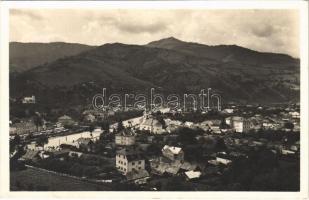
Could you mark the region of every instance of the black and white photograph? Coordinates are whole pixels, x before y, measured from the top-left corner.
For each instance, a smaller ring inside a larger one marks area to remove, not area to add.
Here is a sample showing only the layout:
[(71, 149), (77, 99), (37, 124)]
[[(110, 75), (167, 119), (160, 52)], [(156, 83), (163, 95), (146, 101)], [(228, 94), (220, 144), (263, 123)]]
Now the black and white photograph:
[(102, 8), (46, 8), (17, 7), (8, 9), (8, 77), (9, 111), (8, 132), (0, 133), (8, 135), (9, 147), (7, 158), (9, 165), (9, 192), (66, 191), (103, 191), (201, 192), (301, 192), (301, 175), (301, 162), (303, 158), (302, 145), (308, 145), (301, 134), (308, 134), (308, 128), (303, 126), (303, 116), (302, 104), (303, 88), (302, 72), (301, 21), (301, 10), (294, 8), (265, 9), (259, 8), (232, 9), (184, 8)]

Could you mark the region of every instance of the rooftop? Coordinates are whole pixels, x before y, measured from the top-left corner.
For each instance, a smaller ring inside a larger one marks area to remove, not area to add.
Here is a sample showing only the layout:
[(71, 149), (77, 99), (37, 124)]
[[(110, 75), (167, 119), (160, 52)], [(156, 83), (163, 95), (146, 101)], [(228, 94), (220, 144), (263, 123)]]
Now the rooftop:
[(172, 146), (166, 145), (165, 145), (162, 150), (163, 151), (170, 150), (173, 154), (177, 154), (176, 155), (180, 153), (182, 149), (179, 147)]

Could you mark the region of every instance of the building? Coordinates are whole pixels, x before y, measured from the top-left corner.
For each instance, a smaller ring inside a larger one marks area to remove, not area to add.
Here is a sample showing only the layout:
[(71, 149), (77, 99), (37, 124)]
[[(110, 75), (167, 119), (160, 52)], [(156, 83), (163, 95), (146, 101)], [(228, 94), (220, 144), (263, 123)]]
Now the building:
[(144, 115), (144, 116), (141, 120), (139, 127), (140, 130), (146, 130), (151, 132), (152, 133), (157, 134), (161, 134), (167, 131), (164, 129), (162, 124), (156, 119), (153, 116), (149, 115)]
[(243, 117), (233, 116), (234, 117), (229, 117), (225, 119), (227, 125), (231, 126), (231, 128), (233, 128), (235, 132), (239, 133), (248, 132), (251, 128), (252, 126), (251, 121)]
[(206, 131), (212, 131), (214, 133), (221, 133), (220, 127), (221, 121), (222, 120), (208, 120), (201, 122), (199, 125), (200, 128)]
[(186, 179), (189, 180), (196, 179), (201, 178), (199, 177), (203, 174), (199, 171), (194, 171), (193, 170), (185, 172)]
[(93, 114), (88, 114), (84, 117), (84, 121), (87, 122), (91, 122), (89, 123), (95, 122), (96, 118)]
[(25, 97), (22, 99), (22, 103), (25, 104), (35, 104), (36, 103), (35, 96), (33, 95), (30, 97)]
[(75, 147), (84, 151), (90, 152), (94, 151), (94, 143), (92, 139), (90, 138), (84, 138), (80, 137), (82, 138), (77, 139), (75, 143), (74, 141), (74, 145)]
[(58, 122), (60, 123), (64, 126), (70, 126), (75, 124), (75, 121), (70, 117), (66, 115), (64, 115), (58, 118)]
[(135, 144), (135, 133), (130, 129), (125, 129), (119, 132), (119, 133), (115, 135), (115, 144), (117, 145), (126, 146), (130, 146)]
[(177, 147), (165, 145), (162, 149), (162, 153), (164, 157), (168, 158), (173, 161), (179, 161), (183, 162), (184, 160), (184, 154), (183, 150), (179, 147)]
[(289, 114), (292, 118), (297, 119), (301, 118), (300, 117), (300, 113), (295, 111), (296, 112), (289, 112)]
[(224, 154), (220, 154), (216, 156), (216, 161), (219, 163), (226, 165), (230, 164), (232, 161), (229, 157), (230, 156), (228, 156)]
[(225, 114), (232, 114), (234, 111), (235, 110), (231, 108), (227, 108), (221, 111), (221, 112)]
[(132, 148), (124, 148), (116, 152), (116, 167), (119, 171), (125, 175), (128, 173), (133, 171), (134, 170), (140, 171), (145, 169), (145, 160), (139, 151), (136, 150)]
[(34, 162), (39, 160), (40, 158), (39, 153), (41, 152), (37, 150), (27, 150), (25, 154), (18, 159), (21, 161), (34, 161)]
[(10, 126), (10, 135), (23, 135), (32, 133), (37, 131), (38, 127), (36, 126), (32, 120), (28, 120), (30, 121), (23, 121), (16, 123), (15, 123)]

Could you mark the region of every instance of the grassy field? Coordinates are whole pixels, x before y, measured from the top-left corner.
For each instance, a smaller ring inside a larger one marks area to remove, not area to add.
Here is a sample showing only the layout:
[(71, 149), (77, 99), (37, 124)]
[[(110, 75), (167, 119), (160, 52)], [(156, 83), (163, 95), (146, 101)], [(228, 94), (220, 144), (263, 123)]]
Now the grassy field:
[(10, 171), (10, 190), (13, 191), (99, 191), (110, 190), (105, 186), (101, 185), (87, 182), (69, 177), (62, 176), (31, 168), (27, 168), (27, 169), (19, 171)]

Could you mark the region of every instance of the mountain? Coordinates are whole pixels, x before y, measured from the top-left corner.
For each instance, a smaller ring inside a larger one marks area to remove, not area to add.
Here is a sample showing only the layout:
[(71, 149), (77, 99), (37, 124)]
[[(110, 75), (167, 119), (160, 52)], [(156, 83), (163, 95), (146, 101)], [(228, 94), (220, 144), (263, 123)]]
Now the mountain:
[(181, 52), (192, 55), (195, 55), (201, 57), (205, 57), (210, 59), (214, 59), (223, 62), (237, 62), (247, 64), (259, 65), (276, 64), (284, 64), (288, 63), (290, 65), (292, 62), (295, 66), (299, 66), (299, 59), (292, 58), (291, 56), (285, 54), (281, 54), (260, 52), (252, 50), (235, 45), (221, 45), (211, 46), (197, 43), (187, 42), (182, 41), (173, 37), (163, 39), (156, 41), (150, 42), (147, 46), (156, 48), (160, 48), (169, 49)]
[(60, 58), (64, 58), (64, 57), (76, 55), (83, 52), (91, 49), (95, 47), (81, 44), (69, 43), (58, 42), (48, 43), (29, 43), (11, 42), (9, 46), (10, 56), (10, 72), (21, 72), (26, 71), (30, 69), (39, 65), (42, 65), (46, 63), (52, 62)]
[(69, 101), (85, 98), (89, 100), (96, 93), (101, 92), (104, 86), (110, 91), (122, 93), (127, 92), (149, 92), (150, 88), (154, 87), (166, 94), (175, 93), (180, 94), (192, 92), (197, 93), (202, 89), (212, 88), (222, 96), (224, 102), (234, 101), (238, 102), (263, 103), (286, 102), (299, 102), (299, 61), (287, 55), (257, 52), (249, 49), (232, 45), (209, 46), (200, 44), (184, 42), (174, 38), (167, 38), (144, 45), (128, 45), (119, 43), (107, 44), (97, 47), (73, 56), (62, 58), (50, 63), (33, 68), (11, 79), (11, 96), (16, 97), (28, 94), (34, 94), (40, 98), (50, 101), (61, 101), (62, 97)]

